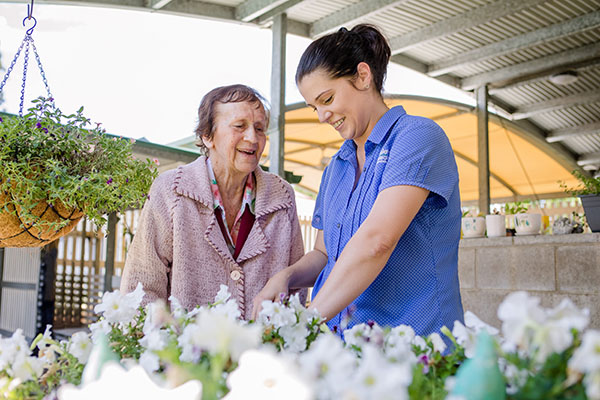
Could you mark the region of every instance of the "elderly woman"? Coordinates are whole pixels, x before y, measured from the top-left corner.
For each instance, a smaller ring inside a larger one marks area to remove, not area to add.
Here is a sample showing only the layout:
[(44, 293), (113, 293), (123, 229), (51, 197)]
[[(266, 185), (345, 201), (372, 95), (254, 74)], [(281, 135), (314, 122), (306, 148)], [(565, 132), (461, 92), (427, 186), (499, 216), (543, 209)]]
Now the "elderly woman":
[(243, 317), (248, 319), (252, 310), (252, 300), (275, 273), (298, 260), (304, 253), (293, 188), (280, 177), (262, 171), (258, 164), (265, 146), (268, 116), (264, 98), (253, 89), (241, 84), (215, 88), (203, 97), (198, 111), (199, 121), (196, 131), (199, 146), (208, 154), (187, 165), (163, 173), (153, 183), (128, 254), (121, 284), (121, 291), (130, 292), (141, 282), (146, 293), (144, 303), (173, 296), (188, 309), (211, 302), (222, 284), (226, 284), (239, 305)]

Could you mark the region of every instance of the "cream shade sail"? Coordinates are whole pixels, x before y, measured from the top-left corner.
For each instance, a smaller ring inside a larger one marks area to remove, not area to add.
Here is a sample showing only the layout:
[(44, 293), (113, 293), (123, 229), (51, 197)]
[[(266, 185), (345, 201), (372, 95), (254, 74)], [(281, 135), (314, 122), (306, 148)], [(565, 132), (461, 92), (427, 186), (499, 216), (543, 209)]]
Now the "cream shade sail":
[[(493, 201), (504, 201), (543, 198), (566, 197), (558, 181), (563, 181), (569, 186), (577, 186), (577, 181), (570, 172), (578, 167), (562, 154), (560, 149), (554, 147), (534, 132), (530, 132), (509, 121), (491, 113), (489, 123), (490, 195)], [(409, 114), (427, 117), (437, 122), (447, 134), (454, 151), (459, 172), (461, 199), (463, 203), (474, 202), (478, 199), (477, 136), (477, 118), (474, 107), (437, 99), (408, 96), (391, 96), (385, 100), (389, 107), (402, 105)], [(285, 169), (303, 177), (298, 186), (314, 194), (318, 192), (323, 169), (344, 141), (330, 125), (319, 123), (316, 112), (300, 103), (289, 107), (286, 113), (285, 138)], [(263, 163), (268, 164), (268, 142), (263, 157)]]

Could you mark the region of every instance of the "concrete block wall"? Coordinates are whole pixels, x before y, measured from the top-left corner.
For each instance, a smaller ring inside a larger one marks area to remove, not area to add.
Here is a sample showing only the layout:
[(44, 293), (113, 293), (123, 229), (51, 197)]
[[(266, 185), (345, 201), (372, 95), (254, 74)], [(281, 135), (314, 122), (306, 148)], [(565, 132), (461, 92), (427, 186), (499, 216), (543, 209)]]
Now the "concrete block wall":
[(587, 233), (585, 234), (520, 236), (511, 237), (462, 239), (459, 248), (459, 276), (463, 306), (465, 311), (470, 310), (485, 322), (499, 328), (501, 324), (497, 316), (498, 306), (510, 292), (522, 290), (541, 299), (541, 305), (545, 307), (555, 307), (565, 297), (570, 298), (577, 307), (590, 309), (590, 328), (600, 329), (600, 233)]

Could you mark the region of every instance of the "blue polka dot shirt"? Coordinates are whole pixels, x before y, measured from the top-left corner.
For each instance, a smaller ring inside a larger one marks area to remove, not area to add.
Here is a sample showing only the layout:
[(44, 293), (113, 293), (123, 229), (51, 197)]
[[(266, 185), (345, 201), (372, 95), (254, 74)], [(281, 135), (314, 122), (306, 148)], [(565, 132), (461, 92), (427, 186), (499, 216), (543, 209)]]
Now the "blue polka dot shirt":
[(313, 298), (319, 292), (349, 240), (367, 217), (379, 193), (386, 188), (399, 185), (412, 185), (430, 190), (429, 196), (400, 239), (383, 270), (367, 289), (348, 307), (328, 322), (330, 329), (349, 328), (358, 323), (374, 321), (383, 326), (410, 325), (419, 336), (438, 331), (444, 325), (452, 329), (455, 320), (464, 321), (458, 279), (458, 249), (461, 217), (458, 172), (452, 148), (444, 131), (430, 119), (408, 115), (400, 105), (389, 110), (376, 124), (365, 145), (366, 160), (359, 180), (353, 191), (357, 164), (355, 143), (350, 140), (345, 141), (338, 152), (333, 156), (323, 175), (313, 217), (312, 227), (323, 231), (328, 261), (314, 285)]

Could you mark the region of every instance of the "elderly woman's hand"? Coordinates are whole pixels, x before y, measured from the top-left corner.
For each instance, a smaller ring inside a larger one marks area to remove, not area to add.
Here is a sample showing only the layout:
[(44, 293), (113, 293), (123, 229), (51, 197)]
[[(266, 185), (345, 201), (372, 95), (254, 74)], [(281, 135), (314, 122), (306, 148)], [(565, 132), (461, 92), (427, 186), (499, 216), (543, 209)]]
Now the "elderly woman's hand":
[(280, 271), (272, 277), (271, 277), (267, 283), (254, 299), (253, 303), (252, 320), (256, 320), (262, 308), (262, 302), (266, 300), (279, 302), (282, 298), (281, 294), (287, 295), (289, 291), (289, 269), (285, 269)]

